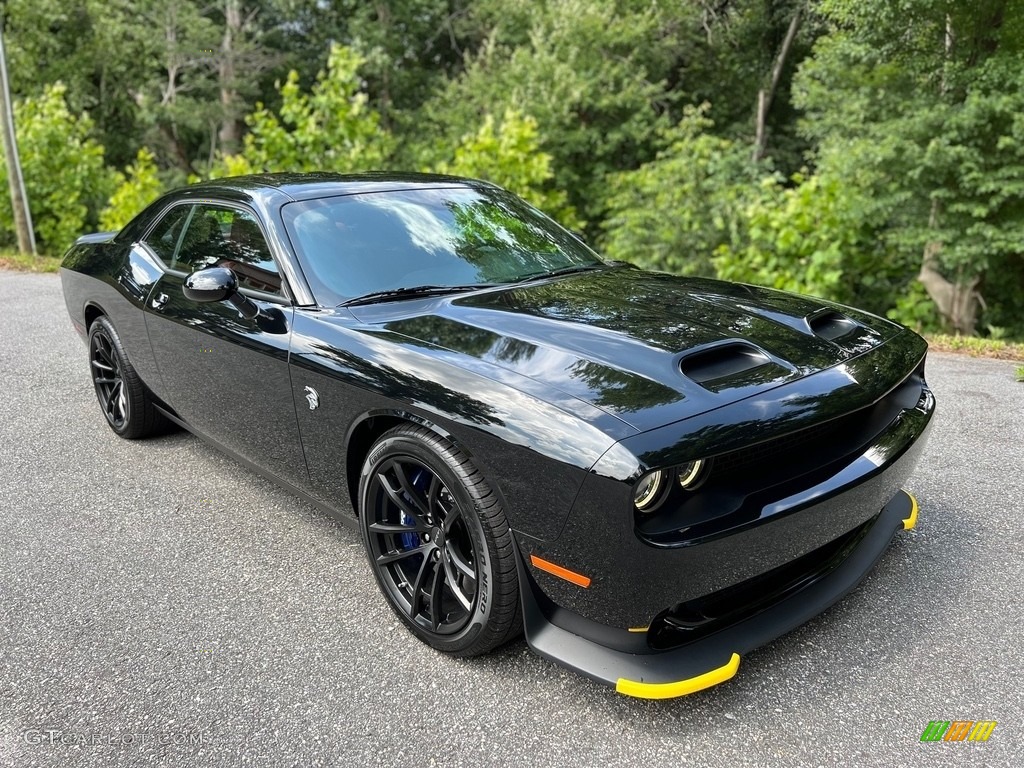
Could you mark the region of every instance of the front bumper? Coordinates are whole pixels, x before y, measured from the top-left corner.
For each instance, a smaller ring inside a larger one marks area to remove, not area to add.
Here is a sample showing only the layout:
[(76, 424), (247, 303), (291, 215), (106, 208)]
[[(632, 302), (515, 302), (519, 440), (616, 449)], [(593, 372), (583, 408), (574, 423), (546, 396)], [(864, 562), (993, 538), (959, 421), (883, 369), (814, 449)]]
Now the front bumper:
[[(542, 541), (518, 534), (526, 638), (538, 653), (631, 695), (666, 697), (681, 695), (726, 680), (737, 670), (740, 655), (805, 622), (852, 589), (878, 560), (896, 530), (914, 524), (916, 503), (900, 489), (906, 485), (925, 446), (936, 403), (924, 377), (924, 341), (912, 336), (907, 344), (891, 344), (778, 389), (619, 441), (591, 470), (557, 539)], [(749, 449), (752, 453), (717, 478), (713, 473), (693, 496), (669, 497), (652, 516), (631, 515), (634, 481), (646, 470), (680, 464), (699, 456), (713, 456), (715, 464)]]
[(519, 563), (525, 636), (530, 647), (541, 656), (575, 670), (626, 695), (655, 699), (679, 697), (726, 681), (736, 673), (742, 655), (803, 624), (850, 592), (871, 570), (898, 530), (914, 527), (919, 512), (915, 498), (900, 490), (873, 519), (864, 524), (853, 542), (822, 565), (812, 578), (803, 578), (797, 588), (780, 589), (778, 599), (760, 603), (757, 611), (690, 642), (667, 650), (652, 650), (645, 632), (601, 628), (599, 637), (588, 637), (560, 626), (551, 619), (560, 611), (537, 586), (520, 557)]

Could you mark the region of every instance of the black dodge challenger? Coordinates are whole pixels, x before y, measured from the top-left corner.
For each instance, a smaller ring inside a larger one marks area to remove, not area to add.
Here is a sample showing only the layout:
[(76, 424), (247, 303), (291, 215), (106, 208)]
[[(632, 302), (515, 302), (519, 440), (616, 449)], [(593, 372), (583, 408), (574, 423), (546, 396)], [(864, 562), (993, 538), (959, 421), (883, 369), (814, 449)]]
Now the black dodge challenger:
[(730, 679), (744, 654), (808, 620), (859, 584), (898, 530), (915, 526), (918, 504), (901, 488), (917, 462), (935, 405), (925, 379), (926, 342), (886, 319), (831, 303), (751, 286), (671, 276), (604, 261), (574, 235), (516, 197), (485, 182), (441, 176), (313, 174), (240, 177), (199, 184), (164, 195), (118, 232), (81, 237), (65, 256), (60, 273), (71, 322), (87, 342), (89, 370), (102, 413), (116, 435), (139, 439), (179, 424), (310, 502), (358, 527), (382, 595), (413, 634), (443, 652), (463, 656), (485, 653), (523, 632), (534, 651), (631, 696), (667, 699)]

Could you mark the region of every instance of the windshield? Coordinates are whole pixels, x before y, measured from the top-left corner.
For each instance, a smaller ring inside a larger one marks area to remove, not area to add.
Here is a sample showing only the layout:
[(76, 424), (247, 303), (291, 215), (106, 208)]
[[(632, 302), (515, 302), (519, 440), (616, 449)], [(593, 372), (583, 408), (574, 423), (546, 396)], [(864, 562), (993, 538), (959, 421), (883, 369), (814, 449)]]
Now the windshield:
[(575, 236), (515, 196), (498, 190), (458, 188), (435, 188), (357, 194), (289, 203), (282, 208), (284, 223), (317, 300), (324, 305), (335, 305), (369, 294), (425, 286), (481, 286), (515, 282), (561, 270), (600, 266), (604, 262)]

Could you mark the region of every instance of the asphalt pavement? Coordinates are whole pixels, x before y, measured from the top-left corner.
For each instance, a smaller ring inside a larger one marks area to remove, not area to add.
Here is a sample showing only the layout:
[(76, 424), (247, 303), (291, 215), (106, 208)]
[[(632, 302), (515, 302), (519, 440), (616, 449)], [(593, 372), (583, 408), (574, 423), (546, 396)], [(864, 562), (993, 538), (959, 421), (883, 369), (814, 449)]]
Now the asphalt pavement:
[[(486, 658), (453, 661), (409, 636), (379, 597), (356, 534), (183, 432), (147, 441), (121, 441), (105, 425), (88, 378), (86, 349), (70, 325), (56, 275), (0, 274), (0, 766), (621, 766), (1020, 766), (1024, 762), (1024, 384), (1013, 381), (1014, 364), (935, 354), (927, 372), (938, 399), (937, 421), (918, 470), (907, 486), (922, 503), (918, 528), (900, 535), (862, 587), (820, 617), (743, 659), (736, 677), (721, 686), (678, 700), (653, 702), (627, 698), (534, 656), (521, 640)], [(986, 743), (918, 741), (930, 720), (994, 720), (999, 723)]]

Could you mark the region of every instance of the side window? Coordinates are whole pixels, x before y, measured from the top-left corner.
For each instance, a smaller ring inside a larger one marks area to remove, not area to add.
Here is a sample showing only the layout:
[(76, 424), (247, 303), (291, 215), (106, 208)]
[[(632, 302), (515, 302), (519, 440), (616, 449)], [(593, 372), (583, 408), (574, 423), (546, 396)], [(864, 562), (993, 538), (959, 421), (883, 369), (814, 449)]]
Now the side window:
[(168, 268), (172, 265), (175, 252), (183, 230), (188, 220), (188, 216), (192, 209), (191, 205), (180, 205), (171, 209), (144, 241)]
[(251, 214), (236, 209), (207, 205), (197, 205), (170, 268), (189, 273), (212, 266), (222, 266), (232, 269), (237, 276), (240, 286), (269, 293), (282, 294), (282, 283), (279, 271), (257, 222)]

